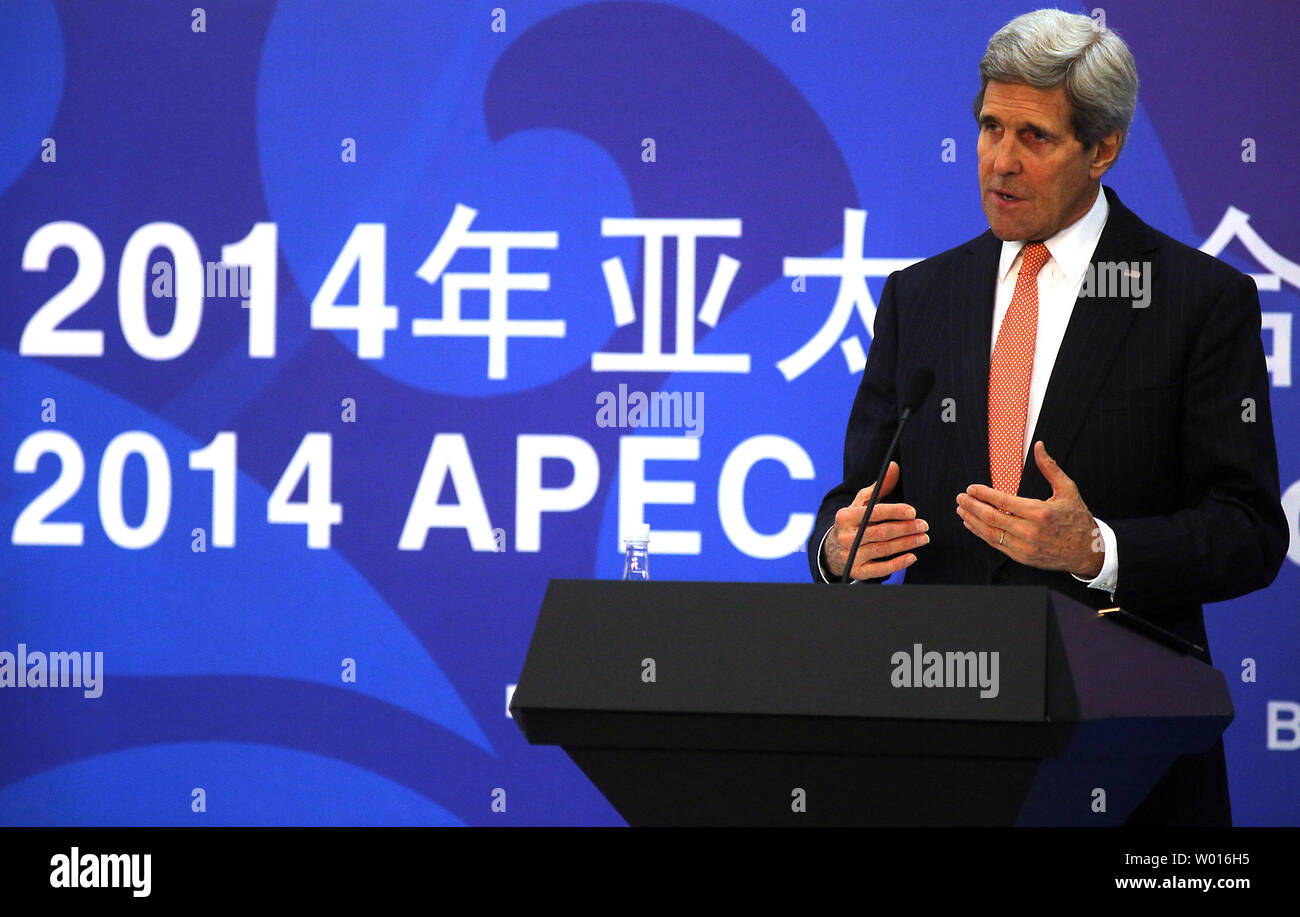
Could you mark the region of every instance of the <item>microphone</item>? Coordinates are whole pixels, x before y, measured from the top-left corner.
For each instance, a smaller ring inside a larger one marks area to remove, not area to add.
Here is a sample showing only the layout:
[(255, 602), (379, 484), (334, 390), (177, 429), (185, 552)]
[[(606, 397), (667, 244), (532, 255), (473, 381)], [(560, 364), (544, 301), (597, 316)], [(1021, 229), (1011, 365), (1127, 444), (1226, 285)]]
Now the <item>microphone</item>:
[(841, 580), (842, 585), (849, 583), (854, 560), (869, 521), (882, 492), (881, 487), (896, 449), (902, 431), (908, 420), (925, 401), (933, 387), (935, 379), (933, 370), (927, 367), (921, 367), (914, 371), (905, 390), (903, 408), (896, 431), (888, 448), (881, 468), (876, 478), (876, 485), (856, 534), (847, 558)]

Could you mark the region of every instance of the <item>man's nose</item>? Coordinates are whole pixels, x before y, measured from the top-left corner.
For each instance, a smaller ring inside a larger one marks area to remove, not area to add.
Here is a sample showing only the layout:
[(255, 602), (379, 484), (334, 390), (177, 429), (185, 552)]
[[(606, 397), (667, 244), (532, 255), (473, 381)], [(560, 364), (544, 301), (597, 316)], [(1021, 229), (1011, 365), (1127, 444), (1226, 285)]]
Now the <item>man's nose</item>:
[(993, 167), (995, 173), (1001, 175), (1015, 174), (1020, 171), (1021, 163), (1020, 151), (1014, 136), (1002, 138), (995, 151)]

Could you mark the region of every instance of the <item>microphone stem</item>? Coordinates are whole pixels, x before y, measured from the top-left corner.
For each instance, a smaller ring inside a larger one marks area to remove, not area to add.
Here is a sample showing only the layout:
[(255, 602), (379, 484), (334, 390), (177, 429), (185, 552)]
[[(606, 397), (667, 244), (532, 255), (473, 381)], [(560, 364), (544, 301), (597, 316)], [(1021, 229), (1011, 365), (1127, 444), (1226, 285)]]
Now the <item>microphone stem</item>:
[(885, 455), (883, 464), (876, 478), (876, 483), (862, 520), (858, 528), (841, 577), (841, 584), (846, 584), (850, 582), (853, 563), (872, 513), (882, 494), (882, 486), (902, 431), (911, 414), (911, 408), (905, 407), (903, 411), (897, 428)]

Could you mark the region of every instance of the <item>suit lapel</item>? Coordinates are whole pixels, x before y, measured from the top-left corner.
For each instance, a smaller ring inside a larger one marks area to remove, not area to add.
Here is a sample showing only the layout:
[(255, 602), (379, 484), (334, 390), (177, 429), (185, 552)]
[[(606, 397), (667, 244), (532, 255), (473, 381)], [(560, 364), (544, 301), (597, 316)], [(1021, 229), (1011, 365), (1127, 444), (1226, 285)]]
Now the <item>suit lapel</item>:
[(1002, 244), (990, 231), (971, 242), (967, 249), (968, 266), (966, 274), (954, 292), (956, 346), (951, 350), (952, 374), (957, 383), (956, 403), (960, 412), (966, 405), (966, 422), (961, 423), (961, 458), (967, 481), (988, 482), (991, 478), (988, 448), (988, 390), (989, 360), (992, 344), (992, 306), (996, 291), (997, 270)]
[[(1068, 475), (1072, 447), (1090, 406), (1108, 372), (1137, 312), (1129, 298), (1083, 295), (1077, 299), (1059, 350), (1032, 439), (1041, 440)], [(1155, 241), (1150, 229), (1122, 204), (1112, 190), (1106, 189), (1110, 211), (1092, 259), (1095, 272), (1098, 262), (1154, 261)], [(1052, 490), (1039, 470), (1031, 449), (1022, 472), (1019, 495), (1033, 499), (1048, 499)], [(985, 431), (987, 427), (987, 410), (985, 406)]]

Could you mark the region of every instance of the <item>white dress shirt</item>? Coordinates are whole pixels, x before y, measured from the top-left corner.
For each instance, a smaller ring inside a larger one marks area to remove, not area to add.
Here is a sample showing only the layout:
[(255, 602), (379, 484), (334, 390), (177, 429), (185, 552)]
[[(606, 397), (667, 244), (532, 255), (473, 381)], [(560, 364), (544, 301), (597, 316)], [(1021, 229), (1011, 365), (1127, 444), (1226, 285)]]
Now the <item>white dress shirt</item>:
[[(1035, 347), (1022, 458), (1027, 458), (1054, 364), (1089, 265), (1109, 212), (1109, 206), (1104, 193), (1099, 191), (1089, 211), (1081, 218), (1045, 241), (1050, 257), (1037, 276), (1039, 305)], [(1021, 253), (1026, 241), (1003, 242), (998, 271), (990, 347), (990, 359), (996, 343), (997, 334), (1012, 298), (1021, 261)], [(1105, 551), (1102, 569), (1094, 579), (1074, 578), (1114, 595), (1118, 581), (1118, 563), (1116, 537), (1112, 529), (1100, 519), (1096, 519)], [(819, 564), (823, 579), (830, 582), (823, 555), (819, 550)], [(822, 546), (833, 529), (833, 525), (823, 537)]]

